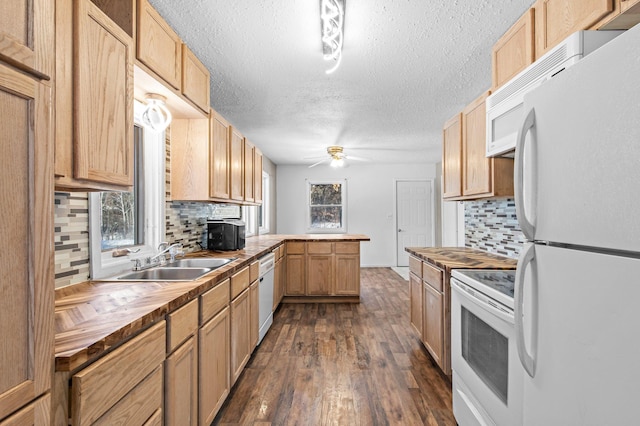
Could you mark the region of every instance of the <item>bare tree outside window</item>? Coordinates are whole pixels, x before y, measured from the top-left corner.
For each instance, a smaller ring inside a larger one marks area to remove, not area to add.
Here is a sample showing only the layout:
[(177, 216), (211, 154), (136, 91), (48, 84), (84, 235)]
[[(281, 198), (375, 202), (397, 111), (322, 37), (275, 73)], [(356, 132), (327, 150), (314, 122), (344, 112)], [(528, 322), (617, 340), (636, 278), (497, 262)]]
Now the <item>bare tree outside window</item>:
[(100, 192), (101, 214), (101, 232), (102, 236), (101, 247), (102, 251), (117, 248), (133, 246), (141, 243), (136, 240), (136, 229), (137, 225), (134, 192)]
[(334, 182), (330, 183), (309, 183), (310, 228), (317, 230), (340, 230), (344, 228), (343, 206), (344, 194), (344, 182)]

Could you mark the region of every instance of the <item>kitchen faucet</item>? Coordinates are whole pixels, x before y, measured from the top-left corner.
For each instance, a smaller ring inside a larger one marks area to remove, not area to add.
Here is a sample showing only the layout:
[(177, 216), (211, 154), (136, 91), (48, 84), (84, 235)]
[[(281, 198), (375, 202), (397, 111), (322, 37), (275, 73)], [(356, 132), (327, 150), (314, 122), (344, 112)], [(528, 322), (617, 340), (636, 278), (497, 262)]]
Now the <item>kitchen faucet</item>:
[(170, 244), (167, 242), (161, 242), (158, 247), (158, 253), (152, 256), (135, 259), (131, 259), (134, 263), (133, 270), (136, 271), (147, 269), (165, 264), (167, 260), (165, 255), (168, 253), (170, 258), (170, 262), (174, 262), (177, 256), (183, 256), (182, 245), (179, 243)]

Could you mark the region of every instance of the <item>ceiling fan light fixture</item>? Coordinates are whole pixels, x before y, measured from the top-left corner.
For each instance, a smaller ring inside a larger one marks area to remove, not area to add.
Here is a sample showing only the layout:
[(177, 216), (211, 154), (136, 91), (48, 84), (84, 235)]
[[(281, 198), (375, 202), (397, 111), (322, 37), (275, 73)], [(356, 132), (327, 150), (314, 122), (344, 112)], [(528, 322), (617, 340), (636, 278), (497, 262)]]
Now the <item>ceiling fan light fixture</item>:
[(344, 30), (344, 8), (345, 0), (320, 0), (321, 14), (320, 12), (323, 53), (324, 60), (335, 60), (334, 66), (328, 70), (326, 70), (326, 74), (331, 74), (339, 67), (342, 57), (343, 38)]
[(344, 167), (345, 163), (344, 159), (342, 158), (333, 157), (330, 163), (330, 165), (331, 167), (336, 168)]

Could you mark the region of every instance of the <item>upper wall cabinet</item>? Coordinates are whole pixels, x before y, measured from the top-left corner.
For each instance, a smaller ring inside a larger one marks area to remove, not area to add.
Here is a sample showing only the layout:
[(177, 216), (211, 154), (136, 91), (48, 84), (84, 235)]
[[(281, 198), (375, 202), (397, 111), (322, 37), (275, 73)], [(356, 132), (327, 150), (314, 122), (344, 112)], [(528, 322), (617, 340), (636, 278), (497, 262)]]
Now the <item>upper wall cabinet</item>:
[(245, 139), (244, 150), (244, 200), (249, 203), (253, 203), (255, 199), (254, 196), (254, 153), (255, 147), (252, 143)]
[(263, 156), (261, 151), (256, 147), (254, 147), (254, 167), (253, 165), (254, 173), (254, 202), (257, 204), (262, 204), (263, 200), (262, 174), (263, 168)]
[(536, 58), (541, 56), (568, 36), (576, 31), (590, 28), (614, 13), (614, 0), (537, 0), (534, 6), (536, 16), (535, 20), (536, 34)]
[[(485, 153), (486, 123), (486, 99), (490, 92), (487, 92), (472, 102), (463, 110), (462, 114), (451, 119), (446, 123), (443, 133), (443, 198), (450, 200), (462, 200), (487, 198), (501, 196), (513, 196), (513, 160), (506, 158), (486, 158)], [(460, 169), (460, 173), (455, 172)]]
[[(130, 1), (105, 2), (105, 11), (89, 0), (58, 0), (56, 16), (56, 130), (55, 183), (58, 190), (128, 190), (133, 183), (133, 74), (134, 48), (132, 36), (133, 7)], [(114, 11), (115, 22), (106, 12)]]
[(244, 178), (244, 151), (245, 147), (244, 136), (236, 129), (232, 127), (231, 130), (230, 153), (230, 196), (231, 200), (242, 202), (244, 198), (245, 183)]
[(230, 197), (230, 169), (229, 165), (230, 159), (230, 149), (231, 125), (219, 114), (211, 109), (210, 118), (211, 125), (210, 130), (211, 143), (210, 152), (210, 197), (216, 199), (228, 200)]
[(182, 44), (182, 90), (183, 94), (204, 112), (208, 113), (210, 106), (210, 92), (209, 88), (210, 82), (210, 75), (209, 71), (199, 60), (187, 46), (186, 44)]
[(595, 25), (595, 28), (609, 30), (624, 30), (629, 29), (640, 22), (640, 0), (614, 0), (613, 2), (614, 12)]
[(53, 43), (54, 37), (54, 2), (50, 0), (34, 0), (30, 1), (24, 0), (19, 1), (11, 0), (2, 2), (2, 9), (0, 13), (0, 60), (30, 74), (42, 79), (48, 79), (53, 77), (54, 62), (52, 53), (54, 49)]
[(171, 86), (175, 89), (181, 90), (182, 76), (182, 41), (179, 37), (147, 0), (138, 0), (137, 52), (137, 58)]
[[(160, 94), (168, 98), (166, 103), (179, 118), (193, 118), (194, 114), (188, 110), (193, 109), (196, 114), (208, 115), (210, 106), (210, 75), (209, 71), (147, 0), (139, 0), (138, 4), (137, 47), (136, 53), (139, 67), (144, 69), (144, 73), (151, 75), (163, 84), (157, 83), (156, 87), (148, 81), (148, 77), (136, 71), (136, 85), (144, 86), (145, 90)], [(145, 94), (136, 92), (136, 96), (141, 96)], [(184, 109), (183, 103), (187, 105), (187, 110)]]
[(535, 60), (534, 8), (527, 11), (498, 41), (494, 46), (492, 50), (492, 78), (493, 90), (495, 90), (507, 82), (517, 74), (523, 70)]

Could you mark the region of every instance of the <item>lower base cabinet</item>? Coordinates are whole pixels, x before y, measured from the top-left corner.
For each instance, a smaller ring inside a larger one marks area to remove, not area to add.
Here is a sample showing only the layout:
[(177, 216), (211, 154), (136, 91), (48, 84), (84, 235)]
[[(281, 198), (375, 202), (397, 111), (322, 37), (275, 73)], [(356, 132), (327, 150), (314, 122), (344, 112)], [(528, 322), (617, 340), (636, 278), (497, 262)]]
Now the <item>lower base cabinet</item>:
[(423, 334), (423, 341), (427, 349), (439, 366), (443, 367), (444, 332), (443, 321), (443, 295), (426, 282), (424, 284), (424, 301)]
[(247, 288), (231, 302), (231, 385), (235, 383), (249, 359), (250, 353), (250, 290)]
[(423, 334), (423, 285), (421, 277), (417, 276), (411, 271), (409, 276), (410, 296), (410, 321), (412, 325), (421, 337)]
[(210, 425), (229, 393), (230, 389), (230, 308), (227, 306), (213, 318), (203, 325), (199, 331), (199, 425)]
[(197, 413), (198, 393), (198, 359), (197, 340), (196, 336), (192, 336), (168, 357), (165, 364), (165, 424), (169, 426), (173, 425), (178, 426), (198, 425)]

